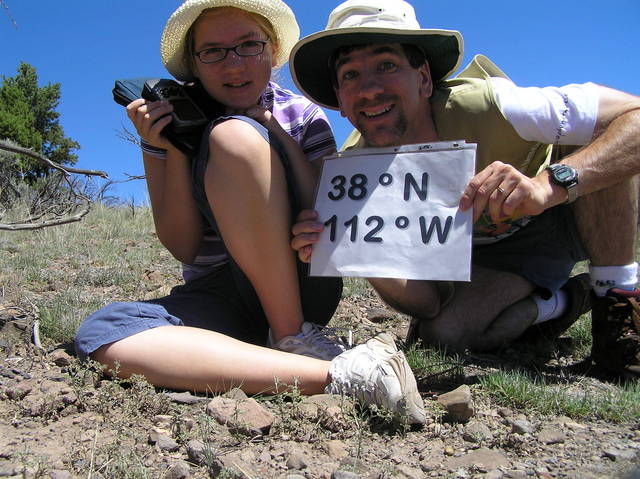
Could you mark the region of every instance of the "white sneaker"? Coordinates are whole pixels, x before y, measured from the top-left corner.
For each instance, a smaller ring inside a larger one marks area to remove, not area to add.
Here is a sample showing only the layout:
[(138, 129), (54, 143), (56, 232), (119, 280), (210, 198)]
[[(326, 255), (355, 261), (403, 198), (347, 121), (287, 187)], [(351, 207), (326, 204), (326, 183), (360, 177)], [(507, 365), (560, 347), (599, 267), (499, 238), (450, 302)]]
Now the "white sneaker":
[(337, 335), (334, 329), (320, 326), (316, 324), (308, 322), (303, 322), (299, 335), (291, 336), (286, 336), (274, 344), (271, 331), (269, 331), (267, 346), (271, 348), (292, 353), (325, 360), (331, 360), (346, 351), (347, 347)]
[(426, 420), (423, 401), (418, 391), (416, 381), (403, 353), (397, 349), (392, 337), (386, 332), (371, 339), (365, 343), (347, 351), (332, 360), (329, 371), (331, 382), (325, 389), (325, 393), (349, 395), (361, 400), (367, 404), (374, 404), (383, 406), (395, 413), (408, 416), (410, 423), (424, 424)]

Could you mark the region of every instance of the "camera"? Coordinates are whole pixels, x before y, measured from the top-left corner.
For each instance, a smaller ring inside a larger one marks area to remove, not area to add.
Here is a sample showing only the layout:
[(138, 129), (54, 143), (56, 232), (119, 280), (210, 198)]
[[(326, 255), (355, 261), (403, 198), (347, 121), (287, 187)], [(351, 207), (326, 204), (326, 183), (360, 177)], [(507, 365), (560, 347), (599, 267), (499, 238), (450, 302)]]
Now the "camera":
[(170, 126), (173, 131), (178, 134), (189, 133), (202, 129), (209, 121), (203, 112), (189, 96), (181, 85), (173, 80), (163, 79), (152, 79), (145, 81), (142, 92), (142, 97), (147, 100), (154, 101), (168, 101), (173, 105), (172, 120)]

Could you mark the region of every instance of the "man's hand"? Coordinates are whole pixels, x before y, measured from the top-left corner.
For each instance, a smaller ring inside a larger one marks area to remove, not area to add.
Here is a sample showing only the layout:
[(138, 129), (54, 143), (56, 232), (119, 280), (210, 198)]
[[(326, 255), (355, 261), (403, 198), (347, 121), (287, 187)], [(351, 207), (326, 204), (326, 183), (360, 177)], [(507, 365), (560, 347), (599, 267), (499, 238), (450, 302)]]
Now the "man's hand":
[(546, 170), (534, 178), (530, 178), (520, 172), (512, 166), (496, 161), (474, 176), (466, 187), (459, 204), (460, 210), (465, 211), (473, 206), (473, 222), (475, 223), (486, 209), (494, 222), (506, 217), (529, 215), (537, 215), (551, 207), (564, 202), (567, 198), (566, 189), (552, 183)]
[(297, 251), (299, 259), (303, 262), (309, 263), (311, 258), (313, 244), (317, 242), (321, 233), (324, 229), (324, 225), (318, 221), (318, 213), (314, 210), (307, 209), (300, 212), (296, 218), (296, 222), (292, 228), (293, 237), (291, 241), (292, 248)]

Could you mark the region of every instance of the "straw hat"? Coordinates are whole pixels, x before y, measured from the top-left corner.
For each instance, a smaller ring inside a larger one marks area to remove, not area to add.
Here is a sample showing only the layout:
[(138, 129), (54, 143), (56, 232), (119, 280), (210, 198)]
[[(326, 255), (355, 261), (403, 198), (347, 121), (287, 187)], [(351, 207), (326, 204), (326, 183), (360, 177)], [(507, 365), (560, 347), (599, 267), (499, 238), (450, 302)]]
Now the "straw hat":
[(417, 21), (414, 9), (410, 4), (402, 0), (348, 0), (334, 9), (330, 15), (326, 29), (301, 39), (292, 50), (289, 63), (292, 77), (300, 91), (314, 102), (324, 107), (338, 110), (338, 101), (334, 92), (329, 63), (332, 54), (338, 47), (381, 43), (403, 43), (417, 45), (424, 51), (430, 66), (431, 75), (434, 82), (445, 79), (459, 67), (463, 54), (463, 39), (459, 32), (451, 30), (422, 29)]
[(178, 80), (189, 80), (193, 78), (185, 61), (186, 35), (191, 26), (199, 16), (203, 10), (216, 7), (233, 7), (260, 15), (268, 20), (273, 27), (279, 43), (279, 47), (276, 57), (276, 66), (281, 66), (286, 63), (291, 49), (299, 37), (300, 31), (295, 17), (291, 9), (280, 0), (186, 0), (169, 18), (162, 34), (160, 47), (162, 60), (168, 71)]

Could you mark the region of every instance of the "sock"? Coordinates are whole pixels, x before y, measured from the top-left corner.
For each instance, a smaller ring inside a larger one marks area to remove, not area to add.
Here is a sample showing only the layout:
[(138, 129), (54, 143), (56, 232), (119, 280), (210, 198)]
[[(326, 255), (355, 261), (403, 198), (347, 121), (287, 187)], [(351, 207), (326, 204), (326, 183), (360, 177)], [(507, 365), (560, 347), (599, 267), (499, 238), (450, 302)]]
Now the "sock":
[(538, 294), (531, 295), (538, 308), (538, 315), (533, 324), (538, 324), (561, 316), (566, 311), (568, 304), (568, 295), (565, 290), (560, 289), (547, 300), (544, 299)]
[(609, 289), (613, 288), (617, 288), (625, 290), (634, 290), (637, 283), (638, 263), (633, 263), (623, 266), (590, 266), (591, 285), (597, 296), (605, 296)]

